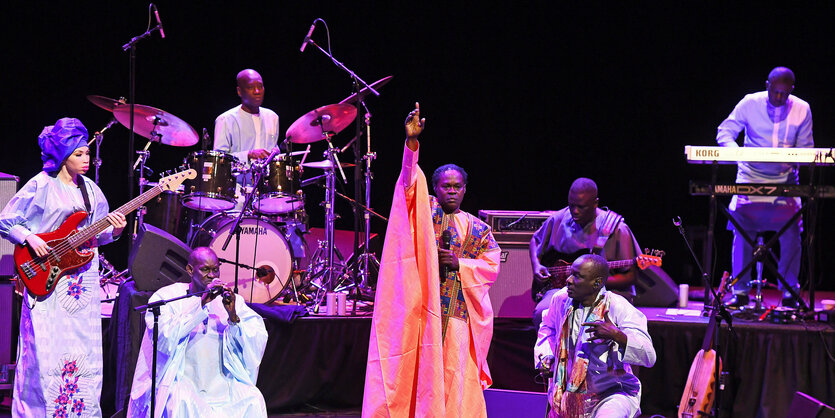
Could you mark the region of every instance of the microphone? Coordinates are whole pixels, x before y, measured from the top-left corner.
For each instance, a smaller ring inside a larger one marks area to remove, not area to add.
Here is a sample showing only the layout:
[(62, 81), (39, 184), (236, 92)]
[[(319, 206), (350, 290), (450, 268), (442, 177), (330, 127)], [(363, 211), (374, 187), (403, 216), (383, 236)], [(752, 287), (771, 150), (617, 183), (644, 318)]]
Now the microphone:
[(304, 52), (305, 49), (307, 44), (308, 44), (313, 33), (318, 19), (314, 20), (305, 38), (304, 39), (302, 44), (300, 48), (300, 52)]
[(223, 303), (228, 305), (229, 304), (232, 302), (233, 295), (231, 291), (226, 291), (222, 293)]
[(255, 273), (256, 277), (262, 282), (266, 284), (272, 283), (275, 279), (276, 275), (275, 271), (272, 267), (268, 265), (264, 265), (256, 268)]
[(161, 37), (162, 39), (166, 38), (164, 33), (163, 28), (157, 7), (154, 4), (154, 12), (158, 26), (160, 31)]
[[(452, 240), (451, 234), (449, 230), (443, 230), (441, 237), (441, 248), (446, 250), (450, 250), (451, 238)], [(440, 278), (442, 282), (445, 281), (448, 274), (448, 268), (445, 264), (442, 269)]]

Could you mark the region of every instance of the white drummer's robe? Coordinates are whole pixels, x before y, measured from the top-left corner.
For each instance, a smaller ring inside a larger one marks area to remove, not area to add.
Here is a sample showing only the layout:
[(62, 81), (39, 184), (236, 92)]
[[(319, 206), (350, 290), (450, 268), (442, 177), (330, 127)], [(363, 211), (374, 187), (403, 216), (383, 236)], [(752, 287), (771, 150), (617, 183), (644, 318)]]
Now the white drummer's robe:
[[(248, 307), (241, 296), (236, 295), (236, 310), (241, 322), (230, 324), (220, 296), (201, 307), (200, 297), (196, 296), (177, 300), (161, 307), (159, 319), (159, 336), (158, 340), (156, 417), (267, 417), (264, 397), (255, 385), (260, 364), (267, 341), (267, 334), (263, 319)], [(151, 369), (153, 350), (153, 314), (149, 311), (145, 315), (146, 329), (134, 376), (128, 413), (129, 417), (148, 417), (150, 413)], [(149, 302), (181, 296), (189, 292), (189, 283), (176, 283), (160, 289), (150, 298)]]

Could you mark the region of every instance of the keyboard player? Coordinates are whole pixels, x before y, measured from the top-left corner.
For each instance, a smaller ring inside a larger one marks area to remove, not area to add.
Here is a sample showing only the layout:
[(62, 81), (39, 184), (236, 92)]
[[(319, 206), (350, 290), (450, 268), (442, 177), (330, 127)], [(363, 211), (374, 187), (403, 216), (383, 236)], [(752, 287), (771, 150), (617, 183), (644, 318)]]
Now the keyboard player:
[[(738, 135), (744, 131), (743, 147), (813, 147), (812, 118), (809, 103), (791, 94), (794, 88), (795, 76), (789, 68), (776, 67), (769, 74), (765, 85), (767, 90), (746, 95), (719, 126), (716, 140), (720, 146), (737, 147)], [(731, 212), (748, 234), (752, 237), (758, 232), (779, 230), (801, 207), (800, 197), (770, 197), (734, 195), (729, 206)], [(798, 183), (798, 164), (738, 162), (736, 183)], [(778, 270), (788, 284), (797, 290), (801, 256), (801, 240), (802, 220), (798, 219), (779, 239), (780, 251)], [(752, 248), (729, 222), (728, 229), (733, 231), (732, 258), (732, 270), (735, 277), (752, 260)], [(729, 306), (737, 308), (749, 304), (750, 275), (746, 274), (734, 287), (734, 297), (728, 302)], [(798, 302), (783, 288), (783, 306), (796, 307)]]

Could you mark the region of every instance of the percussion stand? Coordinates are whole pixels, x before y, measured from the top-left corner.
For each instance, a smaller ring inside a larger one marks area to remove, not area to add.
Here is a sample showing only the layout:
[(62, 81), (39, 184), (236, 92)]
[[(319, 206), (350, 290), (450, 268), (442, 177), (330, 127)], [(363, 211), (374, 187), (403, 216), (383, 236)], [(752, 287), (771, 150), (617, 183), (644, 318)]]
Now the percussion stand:
[[(129, 51), (129, 104), (130, 108), (129, 139), (128, 147), (129, 151), (128, 161), (132, 158), (131, 151), (134, 151), (134, 141), (135, 133), (134, 129), (135, 121), (135, 107), (136, 61), (136, 44), (140, 41), (151, 36), (153, 32), (159, 30), (161, 37), (164, 37), (162, 26), (158, 21), (156, 26), (152, 28), (149, 27), (144, 33), (133, 38), (127, 43), (122, 46), (123, 51)], [(134, 192), (133, 185), (135, 165), (128, 172), (129, 195), (128, 199), (131, 200), (135, 197)], [(128, 230), (133, 229), (134, 233), (131, 237), (129, 244), (129, 250), (132, 248), (136, 233), (136, 224), (131, 225), (129, 220)], [(156, 11), (157, 7), (153, 3), (149, 5), (149, 24), (150, 22), (151, 7)], [(147, 145), (145, 150), (147, 151)]]
[(114, 118), (111, 119), (104, 128), (99, 131), (95, 132), (93, 138), (88, 142), (88, 146), (92, 144), (95, 140), (96, 146), (96, 156), (93, 160), (93, 164), (95, 167), (95, 183), (99, 185), (99, 172), (101, 164), (102, 164), (100, 147), (104, 136), (104, 132), (114, 125), (118, 121)]
[[(365, 185), (365, 206), (363, 209), (365, 235), (364, 240), (364, 247), (362, 252), (357, 258), (357, 262), (360, 267), (359, 272), (360, 279), (357, 288), (357, 299), (359, 299), (362, 288), (368, 288), (369, 270), (369, 262), (374, 264), (378, 272), (381, 264), (374, 253), (370, 249), (370, 232), (371, 182), (373, 175), (371, 168), (371, 163), (377, 157), (376, 152), (372, 152), (371, 143), (371, 131), (370, 126), (371, 114), (364, 102), (360, 100), (361, 107), (366, 109), (365, 119), (367, 146), (367, 152), (362, 158), (365, 164), (365, 171), (364, 175)], [(356, 301), (353, 308), (356, 309)]]
[[(151, 139), (149, 139), (142, 151), (136, 151), (137, 159), (132, 168), (131, 172), (135, 171), (138, 167), (140, 172), (139, 185), (140, 194), (144, 192), (144, 188), (147, 184), (147, 179), (145, 178), (146, 162), (150, 157), (150, 153), (149, 149), (153, 141), (153, 137), (160, 141), (162, 135), (156, 132), (156, 127), (161, 120), (159, 117), (154, 117), (154, 124), (155, 128), (150, 133)], [(132, 242), (136, 237), (138, 229), (143, 223), (143, 218), (146, 211), (144, 204), (138, 209), (135, 219)]]
[[(334, 261), (335, 251), (335, 222), (336, 218), (335, 209), (335, 198), (336, 168), (338, 167), (342, 176), (343, 181), (347, 183), (346, 179), (337, 155), (339, 149), (334, 147), (330, 139), (330, 135), (323, 130), (323, 135), (328, 145), (326, 152), (326, 157), (331, 164), (330, 168), (325, 170), (326, 178), (326, 194), (324, 203), (325, 207), (325, 240), (324, 247), (326, 252), (325, 257), (325, 269), (319, 274), (322, 274), (322, 284), (317, 291), (315, 302), (314, 312), (318, 312), (319, 307), (326, 293), (334, 291), (335, 286), (335, 265)], [(319, 258), (322, 256), (321, 251), (317, 251)]]
[[(226, 250), (234, 234), (236, 239), (235, 260), (234, 288), (233, 292), (238, 294), (239, 270), (238, 266), (240, 262), (239, 256), (240, 242), (240, 224), (249, 207), (250, 209), (257, 187), (253, 187), (251, 191), (248, 193), (244, 204), (234, 223), (230, 233), (227, 237), (222, 247), (222, 251)], [(270, 164), (278, 153), (280, 151), (278, 146), (273, 148), (271, 153), (266, 160), (266, 164)], [(260, 185), (263, 176), (264, 170), (262, 169), (257, 171), (257, 177), (255, 180), (254, 185)]]

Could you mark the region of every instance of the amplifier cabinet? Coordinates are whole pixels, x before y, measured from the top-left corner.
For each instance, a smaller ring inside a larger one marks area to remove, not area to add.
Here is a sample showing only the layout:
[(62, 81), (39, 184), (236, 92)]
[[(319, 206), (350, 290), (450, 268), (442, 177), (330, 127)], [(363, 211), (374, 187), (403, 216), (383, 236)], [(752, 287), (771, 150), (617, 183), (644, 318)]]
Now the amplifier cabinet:
[[(0, 239), (0, 278), (11, 278), (15, 273), (15, 265), (13, 259), (13, 255), (14, 245), (6, 239)], [(19, 179), (15, 176), (7, 174), (0, 173), (0, 209), (4, 208), (14, 195), (16, 193)]]

